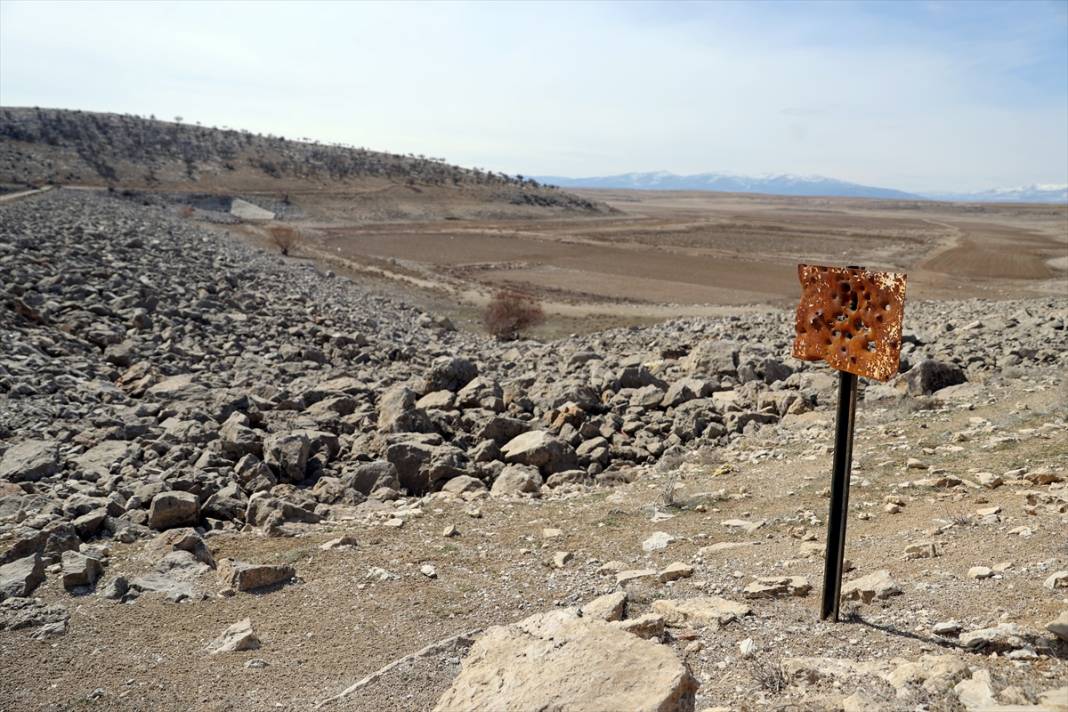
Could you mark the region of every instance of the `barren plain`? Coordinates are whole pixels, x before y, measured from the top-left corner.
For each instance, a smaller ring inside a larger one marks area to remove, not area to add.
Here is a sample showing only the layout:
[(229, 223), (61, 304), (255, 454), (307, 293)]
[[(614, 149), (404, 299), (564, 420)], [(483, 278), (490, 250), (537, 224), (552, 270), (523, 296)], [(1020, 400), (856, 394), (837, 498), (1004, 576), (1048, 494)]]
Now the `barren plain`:
[(439, 306), (461, 315), (484, 303), (495, 288), (511, 288), (537, 295), (560, 325), (555, 333), (603, 328), (607, 324), (644, 323), (653, 318), (724, 314), (723, 306), (788, 306), (797, 296), (795, 265), (800, 262), (862, 265), (908, 272), (910, 299), (1006, 298), (1066, 294), (1068, 270), (1068, 207), (1051, 205), (975, 205), (911, 201), (881, 201), (838, 198), (793, 198), (736, 194), (579, 190), (581, 197), (616, 208), (616, 213), (584, 217), (536, 219), (365, 222), (348, 219), (329, 202), (316, 202), (309, 209), (320, 219), (294, 220), (303, 233), (305, 253), (369, 275), (397, 280), (407, 289), (421, 289), (444, 298)]

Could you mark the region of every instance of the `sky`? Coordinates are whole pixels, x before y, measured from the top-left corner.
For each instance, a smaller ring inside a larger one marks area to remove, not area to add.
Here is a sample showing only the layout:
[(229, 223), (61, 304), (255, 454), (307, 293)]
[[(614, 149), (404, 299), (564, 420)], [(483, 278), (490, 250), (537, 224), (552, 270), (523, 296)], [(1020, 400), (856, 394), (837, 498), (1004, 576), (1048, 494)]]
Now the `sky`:
[(445, 158), (454, 163), (528, 175), (592, 176), (637, 171), (815, 174), (910, 191), (969, 191), (1029, 184), (1068, 183), (1068, 0), (1013, 2), (757, 2), (749, 3), (301, 2), (59, 2), (0, 0), (0, 104), (133, 113), (354, 145)]

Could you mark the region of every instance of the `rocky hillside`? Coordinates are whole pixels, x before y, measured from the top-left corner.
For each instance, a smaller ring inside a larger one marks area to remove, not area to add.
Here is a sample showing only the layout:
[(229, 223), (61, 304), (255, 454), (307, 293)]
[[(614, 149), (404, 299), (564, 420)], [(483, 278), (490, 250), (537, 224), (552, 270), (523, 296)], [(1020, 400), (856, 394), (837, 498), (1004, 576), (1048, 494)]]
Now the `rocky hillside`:
[[(91, 622), (70, 615), (77, 601), (134, 603), (140, 625), (200, 650), (183, 631), (214, 619), (172, 620), (167, 601), (218, 607), (244, 592), (277, 592), (311, 634), (332, 640), (321, 619), (348, 616), (357, 597), (403, 582), (395, 568), (412, 559), (418, 587), (437, 581), (447, 560), (456, 570), (451, 609), (422, 620), (443, 599), (431, 588), (421, 606), (411, 606), (404, 591), (364, 602), (379, 665), (428, 643), (425, 627), (461, 633), (454, 618), (473, 617), (479, 626), (515, 621), (526, 607), (578, 606), (604, 590), (604, 576), (622, 592), (587, 611), (619, 626), (591, 629), (573, 611), (540, 617), (480, 637), (458, 677), (455, 661), (434, 669), (425, 695), (442, 693), (439, 709), (479, 709), (496, 665), (530, 638), (569, 640), (550, 669), (556, 675), (583, 661), (611, 687), (634, 673), (618, 661), (662, 660), (633, 690), (654, 709), (693, 710), (697, 700), (743, 700), (715, 688), (716, 662), (782, 646), (808, 654), (754, 670), (766, 708), (793, 695), (789, 684), (878, 679), (885, 710), (933, 700), (949, 709), (993, 684), (960, 661), (892, 662), (850, 667), (825, 657), (857, 660), (888, 635), (867, 631), (862, 642), (812, 642), (811, 610), (764, 611), (749, 625), (755, 604), (720, 598), (803, 599), (816, 579), (824, 502), (812, 468), (824, 472), (835, 383), (825, 367), (788, 360), (791, 314), (684, 320), (545, 343), (499, 343), (308, 264), (261, 252), (160, 209), (100, 194), (61, 189), (0, 205), (0, 595), (1, 664), (19, 682), (20, 709), (55, 703), (53, 694), (29, 682), (54, 660), (42, 651), (68, 636), (87, 652), (118, 633), (106, 608)], [(864, 390), (864, 407), (885, 415), (877, 428), (860, 436), (858, 474), (877, 483), (858, 495), (861, 518), (934, 511), (977, 490), (978, 517), (1003, 522), (988, 497), (1029, 507), (1036, 550), (1017, 566), (1055, 592), (1068, 585), (1063, 549), (1052, 543), (1066, 512), (1063, 404), (1038, 399), (1064, 375), (1066, 301), (911, 303), (899, 379)], [(968, 621), (940, 629), (947, 646), (984, 653), (998, 651), (1029, 667), (1015, 676), (1016, 699), (1033, 704), (1066, 668), (1062, 626), (1039, 630), (969, 608)], [(544, 665), (519, 666), (510, 692), (521, 706), (552, 707), (575, 680), (543, 676)], [(301, 689), (299, 709), (344, 688), (335, 669), (328, 683), (278, 669), (274, 699)], [(904, 588), (883, 571), (853, 582), (850, 596), (875, 607)], [(991, 469), (1007, 449), (1023, 469), (968, 474), (953, 468), (971, 442)], [(252, 622), (240, 621), (211, 645), (220, 655), (259, 647)], [(198, 704), (197, 681), (150, 674), (179, 709)], [(328, 553), (357, 549), (358, 557), (318, 565), (303, 543), (291, 559), (275, 543), (309, 538)], [(424, 709), (435, 700), (367, 699), (360, 686), (348, 696), (359, 709)], [(872, 561), (880, 561), (899, 527), (858, 539)], [(940, 549), (961, 530), (964, 520), (917, 543), (917, 559)], [(461, 636), (403, 664), (462, 654), (473, 640)], [(71, 684), (119, 705), (117, 689), (96, 693), (95, 674), (86, 666)], [(724, 544), (764, 544), (758, 572)], [(731, 624), (750, 635), (721, 649), (709, 635)], [(897, 459), (911, 482), (892, 484), (874, 471)], [(734, 533), (738, 541), (703, 541), (711, 528)], [(1009, 410), (1021, 414), (1003, 431), (990, 424)], [(272, 706), (252, 692), (239, 709)], [(933, 593), (909, 589), (926, 606), (939, 606)], [(232, 612), (261, 617), (250, 607), (238, 596)], [(917, 614), (891, 610), (895, 627)], [(667, 550), (693, 560), (654, 561)], [(278, 624), (276, 641), (302, 628)], [(934, 441), (922, 430), (945, 419)], [(545, 569), (528, 561), (545, 547)]]
[(0, 107), (0, 185), (58, 184), (118, 187), (159, 191), (185, 191), (234, 194), (265, 192), (278, 196), (306, 191), (382, 192), (394, 187), (425, 202), (455, 201), (484, 203), (489, 207), (550, 211), (599, 212), (603, 206), (522, 177), (454, 166), (440, 159), (388, 153), (228, 129), (221, 129), (135, 116), (70, 110)]

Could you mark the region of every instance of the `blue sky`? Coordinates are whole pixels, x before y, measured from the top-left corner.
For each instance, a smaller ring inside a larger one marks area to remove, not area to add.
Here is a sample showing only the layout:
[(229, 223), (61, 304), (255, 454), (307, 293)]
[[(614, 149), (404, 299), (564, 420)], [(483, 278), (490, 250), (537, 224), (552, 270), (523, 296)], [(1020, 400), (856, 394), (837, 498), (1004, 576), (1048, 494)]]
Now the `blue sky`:
[(0, 0), (0, 103), (150, 114), (383, 149), (445, 157), (452, 162), (532, 175), (593, 175), (642, 170), (817, 174), (900, 189), (963, 191), (1035, 183), (1068, 183), (1068, 2), (629, 3), (388, 3), (27, 2)]

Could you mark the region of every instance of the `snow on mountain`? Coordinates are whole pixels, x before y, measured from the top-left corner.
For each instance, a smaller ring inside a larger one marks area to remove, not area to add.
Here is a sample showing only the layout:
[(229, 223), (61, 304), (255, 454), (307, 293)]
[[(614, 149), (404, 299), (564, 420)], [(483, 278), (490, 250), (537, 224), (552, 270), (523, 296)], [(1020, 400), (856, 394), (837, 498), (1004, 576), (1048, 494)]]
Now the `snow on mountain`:
[(982, 202), (1068, 203), (1068, 184), (1038, 184), (968, 193), (932, 192), (917, 194), (886, 188), (863, 185), (820, 176), (785, 174), (772, 174), (749, 176), (718, 172), (689, 175), (679, 175), (664, 171), (650, 172), (635, 172), (616, 175), (575, 178), (556, 176), (537, 176), (537, 181), (565, 188), (591, 188), (657, 190), (698, 190), (723, 192), (756, 193), (789, 196), (822, 196)]
[(747, 176), (724, 173), (704, 173), (692, 175), (679, 175), (662, 171), (580, 178), (572, 178), (556, 176), (536, 176), (538, 181), (566, 188), (615, 188), (649, 190), (701, 190), (725, 192), (758, 193), (792, 196), (828, 196), (917, 199), (921, 196), (891, 189), (862, 185), (819, 176), (802, 176), (790, 174), (771, 174), (759, 176)]
[(927, 197), (939, 200), (947, 200), (969, 202), (1017, 202), (1040, 203), (1068, 203), (1068, 184), (1034, 184), (1034, 185), (1005, 188), (997, 188), (985, 191), (970, 193), (926, 193)]

